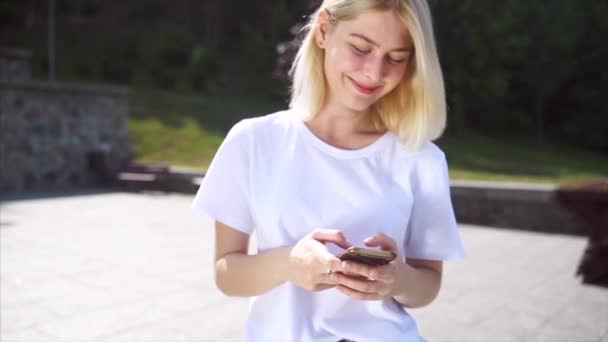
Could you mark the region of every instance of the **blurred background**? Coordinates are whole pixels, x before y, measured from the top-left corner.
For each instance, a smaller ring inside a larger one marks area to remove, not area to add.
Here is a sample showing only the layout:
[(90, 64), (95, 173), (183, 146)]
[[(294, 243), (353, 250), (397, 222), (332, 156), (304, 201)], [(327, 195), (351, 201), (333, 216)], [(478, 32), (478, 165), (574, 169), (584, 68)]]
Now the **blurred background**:
[[(4, 0), (0, 5), (0, 41), (3, 46), (29, 50), (32, 79), (47, 80), (51, 71), (56, 80), (92, 84), (109, 84), (129, 87), (129, 127), (135, 158), (144, 161), (166, 161), (172, 164), (206, 167), (226, 131), (240, 118), (264, 114), (287, 107), (288, 87), (284, 74), (291, 60), (290, 45), (298, 26), (318, 1), (251, 1), (223, 0), (129, 1), (67, 0), (57, 1), (54, 10), (54, 35), (49, 35), (49, 0)], [(603, 42), (608, 32), (608, 4), (604, 1), (555, 0), (530, 2), (513, 0), (496, 3), (479, 0), (453, 1), (431, 1), (439, 50), (445, 75), (449, 113), (449, 125), (441, 145), (447, 150), (454, 176), (461, 178), (492, 178), (560, 182), (608, 173), (606, 154), (608, 150), (608, 117), (605, 104), (608, 50)], [(53, 45), (51, 63), (49, 59), (49, 44)]]
[[(287, 71), (297, 48), (299, 28), (321, 1), (291, 0), (132, 0), (1, 0), (0, 7), (0, 219), (2, 291), (0, 298), (2, 340), (239, 340), (247, 302), (221, 296), (213, 286), (211, 269), (212, 223), (190, 213), (187, 206), (215, 152), (231, 126), (242, 119), (287, 108), (289, 85)], [(484, 0), (430, 1), (447, 93), (449, 127), (437, 143), (447, 154), (452, 182), (452, 197), (469, 255), (466, 260), (448, 268), (444, 293), (435, 306), (417, 313), (425, 333), (434, 340), (466, 340), (608, 341), (608, 260), (608, 184), (608, 69), (604, 63), (608, 58), (608, 2), (600, 0), (488, 1)]]

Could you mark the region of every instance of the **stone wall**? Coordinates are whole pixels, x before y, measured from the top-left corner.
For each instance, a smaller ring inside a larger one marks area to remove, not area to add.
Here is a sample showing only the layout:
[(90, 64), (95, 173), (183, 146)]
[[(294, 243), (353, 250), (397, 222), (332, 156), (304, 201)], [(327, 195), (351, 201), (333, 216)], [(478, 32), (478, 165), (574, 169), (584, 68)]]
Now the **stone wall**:
[(0, 47), (0, 80), (7, 80), (11, 81), (16, 80), (29, 80), (31, 77), (30, 60), (31, 56), (31, 52), (27, 50)]
[[(29, 72), (18, 72), (20, 63), (14, 61), (14, 55), (9, 58), (2, 57), (3, 49), (0, 53), (0, 68), (4, 75), (9, 75), (8, 79), (0, 79), (0, 194), (8, 194), (55, 190), (94, 186), (108, 180), (108, 176), (114, 172), (131, 158), (131, 148), (128, 129), (128, 92), (127, 88), (92, 86), (52, 82), (28, 81)], [(13, 61), (11, 66), (1, 65), (8, 60)], [(27, 59), (28, 54), (20, 54)]]

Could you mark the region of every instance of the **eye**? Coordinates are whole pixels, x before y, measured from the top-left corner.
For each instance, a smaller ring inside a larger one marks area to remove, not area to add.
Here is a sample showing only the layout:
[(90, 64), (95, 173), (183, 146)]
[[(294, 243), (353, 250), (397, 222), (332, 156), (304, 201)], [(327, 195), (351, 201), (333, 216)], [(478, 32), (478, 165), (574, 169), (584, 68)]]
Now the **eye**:
[(409, 50), (409, 51), (402, 52), (398, 54), (397, 53), (397, 58), (391, 57), (391, 55), (387, 55), (386, 58), (389, 63), (394, 64), (399, 64), (408, 63), (411, 58), (413, 58), (414, 54), (413, 50)]
[(369, 50), (365, 50), (357, 47), (356, 45), (352, 44), (351, 45), (352, 49), (358, 54), (362, 55), (366, 54), (370, 52)]
[(399, 64), (403, 63), (407, 61), (409, 57), (402, 58), (400, 59), (396, 59), (392, 58), (389, 56), (386, 57), (389, 63), (394, 64)]

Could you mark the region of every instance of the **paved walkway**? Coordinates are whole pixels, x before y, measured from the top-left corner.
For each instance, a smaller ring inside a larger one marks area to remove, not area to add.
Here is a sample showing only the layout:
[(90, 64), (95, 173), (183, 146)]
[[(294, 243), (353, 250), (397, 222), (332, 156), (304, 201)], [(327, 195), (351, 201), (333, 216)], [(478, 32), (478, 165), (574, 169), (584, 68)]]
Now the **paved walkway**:
[[(0, 207), (0, 341), (199, 341), (240, 340), (246, 315), (247, 300), (224, 297), (214, 288), (211, 265), (213, 236), (211, 222), (188, 209), (191, 196), (155, 194), (104, 193), (99, 194), (3, 202)], [(541, 234), (461, 225), (468, 256), (465, 260), (447, 263), (441, 296), (430, 307), (411, 311), (417, 317), (422, 334), (432, 341), (608, 341), (608, 289), (581, 285), (574, 273), (586, 241), (579, 237)]]

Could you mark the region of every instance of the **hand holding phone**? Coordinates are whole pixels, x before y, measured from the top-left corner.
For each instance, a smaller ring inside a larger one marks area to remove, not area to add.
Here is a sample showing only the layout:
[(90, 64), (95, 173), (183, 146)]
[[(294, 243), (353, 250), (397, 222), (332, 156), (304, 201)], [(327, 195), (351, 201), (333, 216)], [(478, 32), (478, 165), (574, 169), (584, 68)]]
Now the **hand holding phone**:
[(374, 266), (385, 265), (389, 263), (394, 260), (397, 256), (397, 254), (391, 251), (386, 251), (382, 250), (372, 249), (357, 247), (350, 247), (337, 256), (339, 259), (345, 261), (347, 260), (362, 263), (368, 265)]

